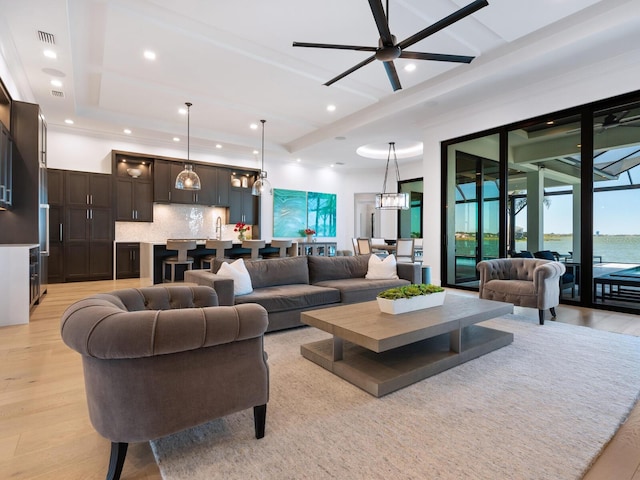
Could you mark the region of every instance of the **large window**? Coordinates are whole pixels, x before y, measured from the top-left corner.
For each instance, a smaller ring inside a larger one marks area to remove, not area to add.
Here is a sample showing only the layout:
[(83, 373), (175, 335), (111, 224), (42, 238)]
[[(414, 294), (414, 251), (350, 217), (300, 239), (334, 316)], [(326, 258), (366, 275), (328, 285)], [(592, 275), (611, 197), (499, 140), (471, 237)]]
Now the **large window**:
[(564, 264), (567, 270), (560, 283), (561, 300), (628, 311), (640, 311), (640, 169), (640, 91), (629, 95), (584, 106), (444, 143), (443, 152), (443, 189), (446, 193), (445, 215), (446, 247), (443, 251), (443, 284), (465, 288), (477, 288), (476, 264), (483, 259), (510, 256), (551, 258)]

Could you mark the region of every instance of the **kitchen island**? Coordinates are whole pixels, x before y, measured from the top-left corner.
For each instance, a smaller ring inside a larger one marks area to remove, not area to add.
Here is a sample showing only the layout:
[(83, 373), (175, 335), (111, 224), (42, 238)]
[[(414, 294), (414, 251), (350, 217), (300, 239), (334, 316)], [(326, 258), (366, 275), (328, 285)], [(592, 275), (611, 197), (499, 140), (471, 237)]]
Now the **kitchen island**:
[[(162, 264), (163, 258), (176, 255), (176, 251), (166, 250), (166, 242), (140, 242), (140, 276), (143, 281), (152, 284), (163, 283), (163, 279)], [(196, 250), (187, 252), (189, 256), (194, 258), (194, 268), (199, 268), (201, 258), (207, 255), (215, 255), (215, 249), (208, 249), (205, 247), (206, 239), (196, 239), (197, 246)], [(242, 248), (240, 241), (234, 241), (232, 248), (225, 250), (225, 256), (231, 259), (250, 254), (250, 249)], [(271, 247), (271, 243), (266, 243), (265, 248), (260, 249), (260, 255), (275, 254), (279, 254), (279, 249), (275, 247)], [(181, 269), (176, 272), (176, 279), (183, 280), (183, 270)]]

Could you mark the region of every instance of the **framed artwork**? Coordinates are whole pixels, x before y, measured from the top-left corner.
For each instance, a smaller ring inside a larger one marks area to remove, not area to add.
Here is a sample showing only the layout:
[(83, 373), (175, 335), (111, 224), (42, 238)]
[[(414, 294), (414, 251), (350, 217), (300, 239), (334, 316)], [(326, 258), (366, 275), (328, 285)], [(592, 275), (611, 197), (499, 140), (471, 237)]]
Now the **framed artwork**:
[(301, 231), (307, 228), (315, 229), (317, 237), (336, 237), (336, 214), (337, 194), (332, 194), (281, 189), (273, 189), (273, 196), (274, 206), (273, 237), (298, 237), (302, 235)]

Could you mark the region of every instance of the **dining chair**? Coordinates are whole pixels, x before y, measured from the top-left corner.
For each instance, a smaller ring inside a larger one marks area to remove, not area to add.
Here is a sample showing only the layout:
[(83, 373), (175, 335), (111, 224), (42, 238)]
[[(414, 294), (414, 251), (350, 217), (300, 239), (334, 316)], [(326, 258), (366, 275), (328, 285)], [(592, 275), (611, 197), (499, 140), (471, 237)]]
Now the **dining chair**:
[(397, 262), (410, 263), (414, 263), (415, 261), (414, 238), (405, 238), (403, 239), (397, 239), (396, 244), (396, 249), (395, 253)]
[(354, 251), (354, 255), (358, 255), (359, 253), (358, 242), (357, 238), (353, 237), (352, 238), (352, 243)]
[(358, 250), (358, 254), (361, 255), (371, 254), (371, 242), (369, 238), (358, 238), (357, 240)]

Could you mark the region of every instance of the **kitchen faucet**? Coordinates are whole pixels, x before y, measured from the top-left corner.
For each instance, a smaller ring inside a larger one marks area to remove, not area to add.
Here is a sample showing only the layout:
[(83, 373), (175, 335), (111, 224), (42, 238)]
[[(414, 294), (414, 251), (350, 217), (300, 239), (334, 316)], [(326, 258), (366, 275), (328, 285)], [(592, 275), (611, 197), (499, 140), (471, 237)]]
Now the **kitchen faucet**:
[(216, 220), (216, 224), (215, 231), (217, 240), (221, 240), (222, 234), (222, 220), (220, 216), (218, 216)]

